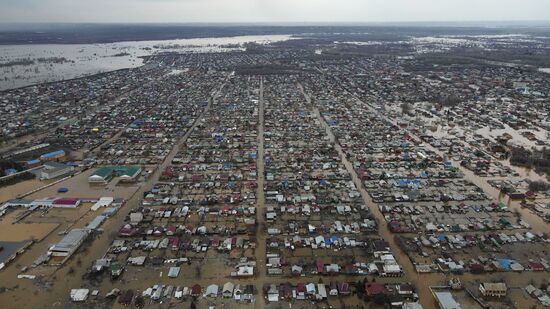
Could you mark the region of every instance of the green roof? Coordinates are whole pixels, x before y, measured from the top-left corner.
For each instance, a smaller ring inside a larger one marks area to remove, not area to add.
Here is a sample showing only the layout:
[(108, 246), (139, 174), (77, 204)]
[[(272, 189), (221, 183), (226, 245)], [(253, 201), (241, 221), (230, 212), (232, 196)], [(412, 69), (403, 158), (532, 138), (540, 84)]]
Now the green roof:
[(105, 166), (107, 167), (98, 168), (100, 169), (96, 170), (92, 176), (99, 176), (103, 178), (107, 178), (111, 176), (119, 176), (117, 177), (124, 176), (132, 177), (134, 176), (141, 171), (141, 167), (137, 166)]

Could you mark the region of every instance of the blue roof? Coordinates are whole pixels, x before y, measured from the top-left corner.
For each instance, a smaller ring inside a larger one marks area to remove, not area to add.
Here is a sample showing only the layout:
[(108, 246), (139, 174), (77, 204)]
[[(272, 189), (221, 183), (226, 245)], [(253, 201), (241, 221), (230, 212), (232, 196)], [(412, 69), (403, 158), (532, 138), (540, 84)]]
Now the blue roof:
[(399, 186), (404, 187), (402, 186), (411, 185), (418, 185), (420, 183), (419, 180), (413, 179), (400, 179), (399, 182)]
[(65, 154), (65, 151), (63, 150), (58, 150), (56, 151), (55, 151), (48, 153), (42, 155), (41, 157), (49, 157), (58, 155), (63, 154)]
[(510, 264), (514, 261), (507, 259), (497, 259), (498, 263), (506, 270), (509, 270)]
[(12, 174), (17, 173), (17, 170), (13, 168), (9, 168), (5, 170), (5, 174), (8, 175)]
[(36, 164), (40, 163), (40, 160), (36, 159), (32, 159), (34, 160), (30, 160), (26, 162), (28, 165)]

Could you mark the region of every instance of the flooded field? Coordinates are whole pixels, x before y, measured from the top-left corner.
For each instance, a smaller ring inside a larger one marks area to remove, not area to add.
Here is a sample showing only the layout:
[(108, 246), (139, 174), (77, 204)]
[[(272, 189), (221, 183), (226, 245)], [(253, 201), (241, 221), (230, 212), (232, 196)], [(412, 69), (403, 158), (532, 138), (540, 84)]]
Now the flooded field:
[(127, 68), (134, 68), (143, 65), (143, 57), (159, 53), (175, 52), (180, 53), (221, 52), (243, 50), (246, 43), (269, 44), (267, 43), (289, 40), (291, 35), (259, 35), (253, 36), (186, 39), (152, 41), (124, 42), (97, 44), (74, 44), (14, 45), (0, 45), (0, 91), (40, 83), (58, 81)]
[(46, 185), (47, 183), (34, 178), (33, 180), (29, 180), (17, 183), (13, 185), (0, 187), (0, 201), (4, 201), (16, 198), (21, 195), (30, 192), (39, 188)]

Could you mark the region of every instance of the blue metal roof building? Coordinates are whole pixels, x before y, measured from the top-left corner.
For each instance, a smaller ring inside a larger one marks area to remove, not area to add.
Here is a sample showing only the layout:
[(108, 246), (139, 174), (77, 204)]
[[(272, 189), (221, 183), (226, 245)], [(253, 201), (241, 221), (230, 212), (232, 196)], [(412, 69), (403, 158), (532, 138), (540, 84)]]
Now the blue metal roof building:
[(56, 151), (55, 151), (41, 155), (41, 158), (48, 158), (63, 155), (65, 155), (65, 151), (63, 150), (58, 150)]

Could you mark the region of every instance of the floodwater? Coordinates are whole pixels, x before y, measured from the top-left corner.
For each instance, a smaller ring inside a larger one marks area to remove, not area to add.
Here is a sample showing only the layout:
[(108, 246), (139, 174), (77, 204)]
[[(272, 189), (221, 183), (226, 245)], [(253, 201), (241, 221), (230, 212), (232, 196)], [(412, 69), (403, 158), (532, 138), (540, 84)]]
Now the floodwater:
[[(239, 50), (245, 50), (242, 44), (254, 42), (260, 44), (265, 44), (292, 39), (290, 35), (257, 35), (253, 36), (224, 37), (147, 41), (139, 41), (93, 44), (50, 44), (28, 45), (8, 45), (0, 46), (0, 90), (22, 87), (38, 83), (57, 81), (121, 69), (139, 67), (144, 63), (141, 57), (163, 52), (178, 52), (183, 53), (206, 52), (223, 52)], [(31, 61), (34, 63), (1, 66), (14, 61)]]
[(522, 130), (518, 131), (505, 124), (505, 129), (492, 129), (488, 126), (483, 128), (476, 131), (476, 133), (495, 141), (496, 137), (506, 133), (512, 135), (512, 144), (523, 146), (527, 148), (535, 148), (539, 149), (543, 147), (538, 145), (534, 141), (530, 140), (519, 133), (523, 131), (528, 131), (534, 134), (537, 139), (542, 140), (546, 140), (548, 132), (542, 128), (538, 130)]
[(21, 195), (39, 188), (47, 184), (47, 183), (41, 181), (37, 179), (31, 179), (33, 180), (28, 180), (20, 182), (16, 184), (10, 185), (11, 186), (0, 187), (0, 204), (5, 201), (19, 197)]
[(25, 241), (17, 242), (10, 242), (0, 241), (0, 248), (2, 248), (2, 250), (0, 250), (0, 263), (4, 262), (8, 259), (16, 252), (22, 248), (26, 243)]
[[(392, 234), (384, 223), (385, 220), (382, 214), (378, 211), (376, 202), (374, 203), (362, 186), (360, 181), (351, 164), (346, 158), (340, 146), (336, 143), (336, 148), (340, 155), (344, 164), (352, 176), (353, 180), (366, 203), (371, 209), (379, 224), (379, 235), (388, 241), (397, 260), (402, 267), (405, 273), (405, 278), (411, 281), (416, 286), (420, 301), (424, 308), (437, 308), (437, 307), (429, 289), (430, 286), (445, 285), (450, 278), (448, 275), (440, 273), (419, 274), (415, 270), (413, 265), (407, 255), (403, 250), (399, 249)], [(533, 231), (546, 233), (550, 232), (550, 226), (539, 217), (532, 213), (521, 208), (519, 201), (513, 201), (506, 195), (502, 193), (488, 184), (486, 179), (479, 177), (472, 172), (460, 166), (459, 162), (453, 162), (453, 166), (458, 166), (465, 175), (465, 178), (471, 181), (492, 196), (493, 200), (503, 201), (511, 211), (518, 211), (521, 215), (522, 219), (532, 226)], [(462, 282), (471, 283), (470, 288), (476, 289), (479, 281), (503, 281), (510, 287), (514, 287), (516, 292), (532, 282), (537, 284), (547, 279), (547, 274), (543, 272), (526, 275), (525, 272), (519, 273), (510, 272), (506, 273), (499, 273), (478, 275), (467, 273), (459, 277)], [(514, 297), (512, 300), (516, 308), (528, 308), (535, 304), (532, 298), (528, 297)], [(317, 111), (317, 116), (327, 131), (332, 141), (335, 141), (331, 131)], [(430, 145), (426, 145), (427, 148), (441, 155), (442, 153)], [(358, 100), (359, 105), (364, 103)], [(393, 122), (391, 118), (386, 118)]]

